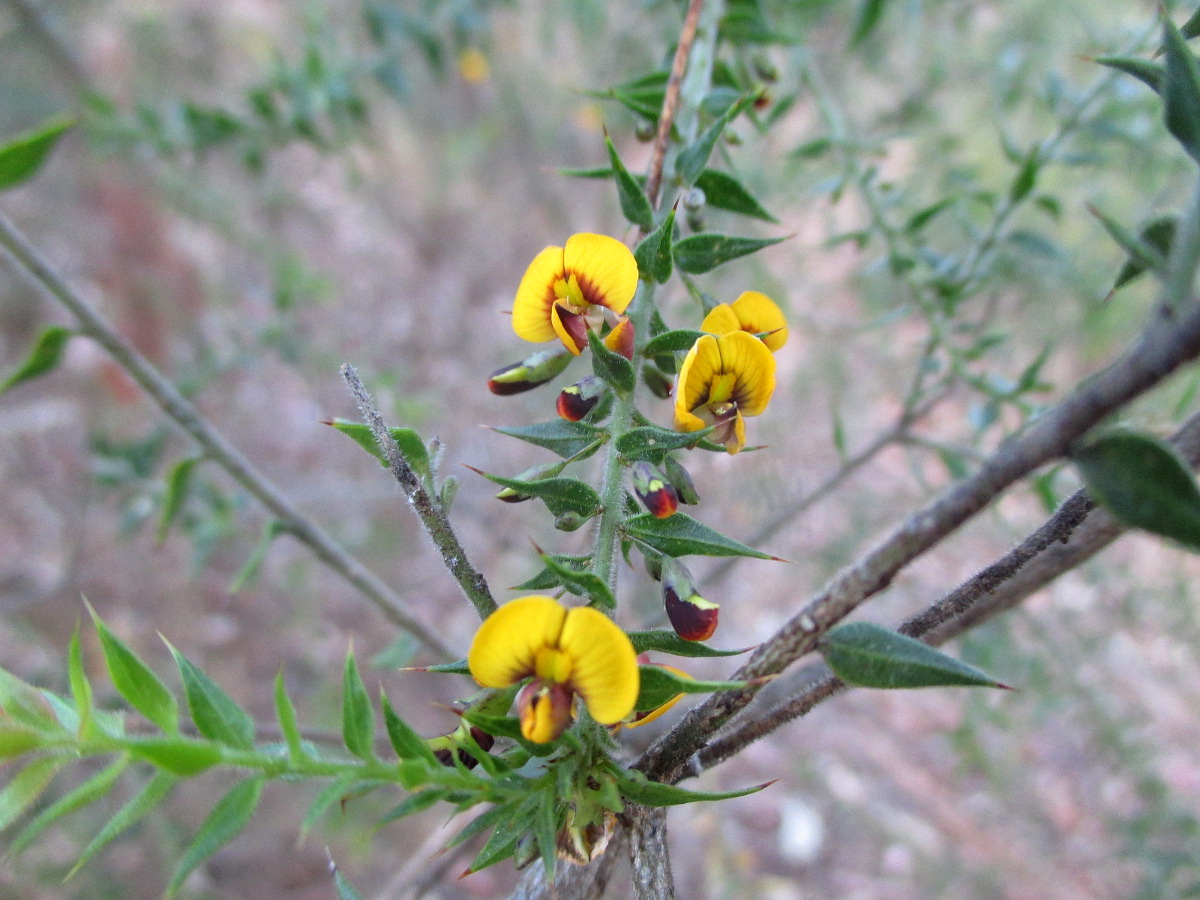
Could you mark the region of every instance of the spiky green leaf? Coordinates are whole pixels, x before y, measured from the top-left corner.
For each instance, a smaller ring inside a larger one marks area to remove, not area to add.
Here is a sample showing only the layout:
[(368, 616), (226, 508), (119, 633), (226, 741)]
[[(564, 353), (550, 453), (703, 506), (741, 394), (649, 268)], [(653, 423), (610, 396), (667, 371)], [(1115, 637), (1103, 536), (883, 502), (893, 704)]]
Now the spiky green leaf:
[(836, 627), (823, 636), (818, 649), (833, 672), (846, 683), (862, 687), (893, 689), (941, 686), (977, 686), (1002, 688), (1006, 686), (981, 671), (941, 652), (926, 644), (876, 624), (867, 622), (855, 622)]

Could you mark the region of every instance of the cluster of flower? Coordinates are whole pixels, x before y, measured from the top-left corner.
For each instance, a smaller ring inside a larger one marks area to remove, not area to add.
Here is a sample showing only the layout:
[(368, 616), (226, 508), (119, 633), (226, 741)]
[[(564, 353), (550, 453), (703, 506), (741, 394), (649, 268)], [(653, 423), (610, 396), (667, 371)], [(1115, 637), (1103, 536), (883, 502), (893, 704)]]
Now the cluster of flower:
[[(566, 608), (550, 596), (529, 596), (507, 603), (484, 622), (474, 638), (467, 660), (471, 674), (483, 687), (506, 688), (528, 679), (515, 698), (522, 736), (531, 742), (555, 741), (572, 722), (577, 696), (595, 721), (609, 726), (642, 724), (656, 718), (679, 699), (679, 694), (653, 711), (634, 713), (639, 691), (639, 660), (629, 636), (601, 611), (588, 607)], [(568, 352), (542, 352), (492, 374), (488, 386), (496, 394), (514, 394), (549, 382), (588, 347), (592, 331), (607, 349), (633, 361), (635, 348), (634, 323), (626, 313), (636, 293), (639, 275), (635, 257), (622, 242), (602, 234), (574, 234), (562, 247), (548, 246), (535, 257), (518, 285), (511, 322), (518, 337), (536, 344), (559, 340)], [(779, 307), (766, 295), (751, 290), (710, 310), (679, 367), (674, 392), (673, 428), (680, 433), (698, 432), (733, 455), (745, 447), (745, 418), (763, 414), (775, 389), (775, 353), (787, 340), (787, 324)], [(716, 629), (718, 607), (700, 596), (686, 567), (665, 554), (656, 562), (654, 575), (662, 582), (666, 612), (678, 636), (690, 641), (708, 640)], [(674, 516), (680, 502), (696, 503), (695, 491), (685, 470), (669, 455), (662, 456), (661, 467), (641, 459), (630, 465), (634, 492), (654, 518)], [(571, 422), (582, 421), (609, 391), (603, 380), (592, 374), (562, 390), (557, 401), (558, 415)], [(507, 488), (497, 496), (508, 501), (529, 499), (517, 489)], [(668, 380), (658, 394), (669, 396), (673, 388)]]

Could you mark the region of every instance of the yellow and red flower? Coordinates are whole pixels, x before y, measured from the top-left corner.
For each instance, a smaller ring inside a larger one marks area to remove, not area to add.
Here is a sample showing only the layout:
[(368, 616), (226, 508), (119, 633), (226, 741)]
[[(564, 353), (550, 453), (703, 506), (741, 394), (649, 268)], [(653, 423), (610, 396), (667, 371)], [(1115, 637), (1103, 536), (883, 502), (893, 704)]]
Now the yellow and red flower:
[(778, 305), (766, 295), (753, 291), (745, 291), (731, 304), (720, 304), (710, 311), (703, 321), (700, 330), (715, 335), (720, 335), (740, 331), (761, 337), (762, 342), (773, 352), (783, 347), (788, 337), (788, 330), (786, 320)]
[(676, 393), (674, 424), (676, 430), (684, 432), (698, 431), (711, 426), (717, 426), (711, 437), (714, 442), (724, 444), (730, 454), (738, 453), (745, 444), (744, 417), (757, 416), (765, 410), (775, 388), (775, 360), (766, 343), (747, 331), (737, 330), (719, 336), (705, 335), (698, 339), (687, 355), (681, 368)]
[(628, 636), (603, 613), (587, 607), (565, 608), (551, 597), (535, 595), (508, 602), (485, 620), (476, 634), (466, 658), (472, 675), (484, 687), (503, 688), (533, 678), (518, 694), (517, 703), (521, 733), (529, 742), (546, 743), (555, 740), (571, 724), (575, 696), (580, 698), (595, 721), (610, 726), (631, 714), (639, 692), (639, 674), (636, 653)]
[(632, 252), (620, 241), (605, 235), (582, 233), (569, 237), (564, 247), (548, 246), (538, 254), (527, 269), (517, 289), (512, 314), (513, 331), (522, 339), (536, 343), (559, 339), (572, 354), (579, 355), (588, 343), (587, 330), (600, 330), (606, 321), (613, 326), (605, 339), (606, 346), (628, 357), (632, 356), (633, 337), (632, 326), (623, 314), (637, 291), (638, 271)]

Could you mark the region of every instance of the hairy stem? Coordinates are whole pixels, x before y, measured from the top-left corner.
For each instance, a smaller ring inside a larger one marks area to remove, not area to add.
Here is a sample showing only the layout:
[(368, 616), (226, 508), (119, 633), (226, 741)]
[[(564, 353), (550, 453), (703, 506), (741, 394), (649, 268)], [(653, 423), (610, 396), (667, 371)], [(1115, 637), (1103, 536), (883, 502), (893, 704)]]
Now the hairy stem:
[(355, 369), (349, 365), (343, 365), (342, 373), (377, 442), (383, 451), (392, 473), (404, 491), (413, 510), (441, 556), (442, 560), (482, 619), (487, 618), (497, 607), (486, 580), (471, 564), (439, 501), (431, 496), (389, 432), (378, 410), (374, 405)]
[(282, 492), (250, 463), (223, 435), (207, 422), (177, 388), (110, 325), (90, 304), (77, 294), (7, 218), (0, 214), (0, 243), (25, 277), (67, 309), (76, 319), (82, 333), (99, 343), (122, 369), (156, 402), (162, 411), (203, 449), (208, 459), (223, 469), (281, 522), (288, 532), (310, 548), (317, 557), (376, 606), (389, 621), (415, 637), (437, 656), (448, 659), (455, 657), (439, 637), (417, 619), (408, 605), (313, 521), (302, 514)]

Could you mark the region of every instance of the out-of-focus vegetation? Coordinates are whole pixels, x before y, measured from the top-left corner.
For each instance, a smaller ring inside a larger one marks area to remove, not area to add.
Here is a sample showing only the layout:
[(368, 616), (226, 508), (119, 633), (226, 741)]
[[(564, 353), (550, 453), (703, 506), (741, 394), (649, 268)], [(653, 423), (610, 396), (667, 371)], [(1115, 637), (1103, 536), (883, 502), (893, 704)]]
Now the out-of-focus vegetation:
[[(548, 393), (500, 400), (484, 390), (487, 375), (516, 357), (504, 310), (533, 254), (579, 230), (632, 237), (611, 182), (558, 173), (608, 167), (605, 127), (632, 172), (647, 169), (657, 89), (637, 80), (668, 65), (684, 8), (679, 2), (226, 2), (30, 4), (0, 1), (0, 141), (64, 113), (79, 119), (35, 181), (0, 197), (0, 207), (238, 447), (464, 653), (477, 623), (384, 472), (322, 421), (356, 415), (337, 368), (353, 362), (391, 421), (440, 438), (443, 471), (461, 479), (451, 518), (500, 601), (541, 567), (529, 541), (566, 553), (584, 548), (530, 509), (495, 503), (495, 488), (460, 465), (513, 474), (530, 465), (525, 446), (477, 427), (538, 421), (552, 415)], [(1116, 354), (1154, 308), (1157, 280), (1146, 274), (1110, 294), (1128, 254), (1106, 231), (1102, 216), (1131, 232), (1185, 207), (1195, 167), (1167, 132), (1156, 93), (1095, 57), (1153, 57), (1162, 35), (1152, 4), (726, 0), (723, 26), (729, 81), (766, 90), (752, 114), (730, 125), (713, 157), (763, 204), (757, 221), (694, 197), (677, 212), (685, 234), (707, 230), (788, 241), (659, 292), (665, 313), (698, 321), (704, 293), (724, 303), (751, 286), (783, 304), (792, 329), (770, 415), (753, 421), (758, 453), (706, 456), (692, 467), (708, 524), (795, 563), (784, 569), (696, 565), (707, 596), (721, 598), (723, 648), (763, 641), (819, 587), (908, 511), (958, 478)], [(1200, 720), (1196, 715), (1196, 560), (1155, 538), (1133, 534), (1006, 616), (967, 634), (952, 652), (1021, 692), (856, 692), (831, 702), (704, 776), (710, 791), (781, 778), (771, 790), (670, 819), (678, 893), (691, 897), (1188, 897), (1200, 890)], [(337, 736), (345, 649), (352, 638), (368, 685), (382, 684), (422, 735), (452, 731), (455, 684), (398, 671), (418, 650), (165, 423), (126, 375), (84, 339), (69, 339), (57, 369), (0, 396), (0, 665), (30, 682), (66, 692), (65, 652), (85, 594), (109, 625), (163, 673), (172, 668), (160, 631), (262, 722), (274, 722), (273, 677), (282, 667), (303, 721)], [(268, 785), (250, 830), (190, 875), (181, 897), (332, 897), (325, 845), (366, 897), (399, 897), (437, 869), (445, 813), (429, 811), (369, 833), (394, 801), (370, 796), (332, 804), (304, 845), (295, 846), (313, 792)], [(60, 880), (131, 789), (67, 819), (0, 872), (2, 892), (15, 898), (154, 897), (229, 778), (212, 772), (187, 785), (67, 883)], [(1073, 467), (1045, 468), (900, 577), (867, 616), (892, 623), (920, 610), (1005, 551), (1079, 484)], [(0, 286), (0, 373), (15, 372), (47, 325), (74, 325), (7, 268)], [(1193, 411), (1200, 379), (1193, 366), (1119, 417), (1162, 436)], [(517, 877), (503, 865), (454, 882), (470, 855), (429, 896), (499, 896)], [(641, 573), (622, 575), (621, 600), (647, 628), (665, 625), (657, 590)], [(809, 507), (808, 496), (926, 401), (933, 407)], [(721, 660), (692, 660), (697, 678), (725, 679), (731, 667)], [(85, 635), (85, 658), (102, 684), (99, 647)], [(801, 682), (798, 674), (768, 688), (778, 698)]]

